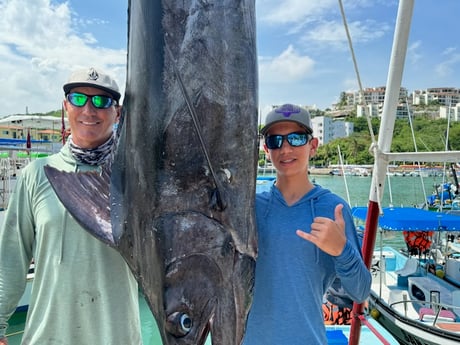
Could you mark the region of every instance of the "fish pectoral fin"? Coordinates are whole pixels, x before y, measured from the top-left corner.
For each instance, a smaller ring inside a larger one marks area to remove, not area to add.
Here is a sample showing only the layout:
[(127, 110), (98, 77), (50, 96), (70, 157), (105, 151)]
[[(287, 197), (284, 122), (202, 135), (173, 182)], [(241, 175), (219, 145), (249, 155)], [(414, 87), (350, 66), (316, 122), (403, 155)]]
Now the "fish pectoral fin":
[(59, 199), (64, 206), (80, 225), (91, 234), (103, 242), (111, 246), (116, 246), (113, 235), (110, 217), (109, 190), (109, 186), (110, 180), (108, 172), (104, 169), (102, 174), (96, 171), (88, 172), (64, 172), (50, 166), (45, 166), (44, 169), (47, 177)]

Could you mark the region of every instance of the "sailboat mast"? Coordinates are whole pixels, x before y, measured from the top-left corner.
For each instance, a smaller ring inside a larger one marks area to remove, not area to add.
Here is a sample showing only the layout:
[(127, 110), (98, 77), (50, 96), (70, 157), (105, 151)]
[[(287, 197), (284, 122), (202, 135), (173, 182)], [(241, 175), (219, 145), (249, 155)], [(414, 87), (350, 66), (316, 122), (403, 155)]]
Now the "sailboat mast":
[[(373, 251), (376, 237), (378, 220), (380, 213), (380, 203), (384, 189), (388, 161), (378, 153), (381, 152), (390, 152), (397, 107), (403, 72), (413, 10), (414, 0), (401, 0), (399, 4), (389, 68), (384, 102), (377, 147), (373, 147), (374, 153), (374, 167), (372, 177), (368, 211), (366, 221), (363, 243), (363, 259), (368, 268), (371, 266)], [(363, 312), (364, 305), (355, 303), (353, 309), (353, 318), (350, 332), (349, 345), (359, 345), (360, 329), (361, 324), (359, 317)]]

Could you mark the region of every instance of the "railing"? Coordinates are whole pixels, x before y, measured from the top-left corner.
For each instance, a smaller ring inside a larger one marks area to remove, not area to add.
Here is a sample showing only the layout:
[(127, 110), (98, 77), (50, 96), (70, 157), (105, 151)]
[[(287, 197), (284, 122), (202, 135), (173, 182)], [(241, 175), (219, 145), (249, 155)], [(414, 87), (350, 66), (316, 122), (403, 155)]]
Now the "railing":
[[(441, 316), (442, 322), (446, 321), (445, 318), (452, 318), (452, 320), (448, 320), (448, 322), (457, 323), (458, 317), (454, 311), (458, 309), (458, 314), (460, 314), (460, 306), (456, 305), (452, 305), (438, 302), (434, 300), (430, 301), (426, 301), (415, 299), (416, 300), (407, 299), (407, 295), (403, 295), (403, 300), (395, 302), (389, 304), (390, 308), (398, 312), (399, 312), (395, 307), (396, 305), (403, 304), (404, 308), (404, 315), (406, 318), (408, 317), (407, 312), (409, 303), (415, 304), (416, 303), (422, 305), (427, 305), (426, 309), (432, 311), (432, 314), (423, 314), (425, 315), (433, 315), (433, 321), (432, 326), (435, 326), (440, 318)], [(419, 311), (420, 319), (418, 321), (422, 322), (423, 315), (420, 310), (424, 308), (420, 308)], [(447, 317), (447, 313), (443, 313), (443, 311), (450, 311)]]
[(0, 209), (5, 209), (7, 206), (11, 189), (10, 181), (11, 175), (11, 162), (9, 158), (1, 158), (0, 161)]

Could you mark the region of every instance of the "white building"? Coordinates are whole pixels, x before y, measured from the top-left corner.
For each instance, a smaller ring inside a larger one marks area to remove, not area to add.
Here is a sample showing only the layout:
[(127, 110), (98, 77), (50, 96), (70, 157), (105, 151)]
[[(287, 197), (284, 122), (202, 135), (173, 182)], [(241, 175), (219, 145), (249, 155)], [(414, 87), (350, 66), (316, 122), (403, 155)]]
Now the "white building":
[(354, 129), (354, 125), (352, 122), (342, 121), (336, 121), (338, 120), (334, 121), (334, 138), (341, 138), (350, 136), (353, 133)]
[(366, 117), (368, 113), (370, 117), (380, 117), (381, 115), (382, 107), (383, 109), (382, 104), (376, 104), (370, 103), (365, 106), (363, 105), (357, 105), (357, 117)]
[(347, 137), (353, 133), (353, 123), (340, 120), (333, 120), (332, 118), (324, 116), (317, 116), (312, 118), (312, 127), (314, 135), (319, 141), (319, 145), (326, 144), (332, 140), (338, 138)]
[[(366, 117), (366, 107), (370, 117), (382, 117), (383, 111), (383, 103), (373, 104), (367, 104), (367, 107), (361, 105), (357, 105), (357, 117)], [(409, 112), (413, 115), (413, 111), (408, 107), (406, 103), (401, 103), (397, 105), (396, 114), (396, 118), (400, 119), (404, 118), (408, 118)]]
[[(61, 117), (48, 116), (44, 115), (10, 115), (0, 118), (0, 125), (9, 125), (20, 126), (24, 128), (46, 129), (55, 130), (53, 129), (60, 130), (62, 125), (62, 121)], [(67, 116), (64, 116), (64, 122), (66, 127), (69, 127)]]
[(455, 122), (460, 121), (460, 103), (458, 103), (454, 106), (450, 106), (452, 107), (446, 106), (441, 106), (440, 109), (440, 118), (447, 119), (450, 115), (450, 120)]
[[(384, 102), (386, 91), (386, 86), (381, 86), (379, 87), (367, 88), (363, 89), (363, 93), (361, 95), (360, 91), (355, 91), (351, 93), (346, 93), (346, 98), (349, 105), (375, 104), (383, 104)], [(401, 101), (405, 101), (408, 96), (408, 91), (405, 87), (400, 87), (399, 98)]]
[(415, 90), (412, 95), (413, 105), (419, 105), (423, 104), (427, 105), (431, 102), (438, 101), (440, 105), (447, 106), (451, 106), (460, 103), (460, 89), (452, 87), (442, 87), (438, 88), (429, 88), (425, 90)]
[[(327, 143), (334, 139), (338, 138), (347, 137), (353, 133), (353, 123), (340, 120), (334, 120), (332, 117), (322, 116), (311, 117), (312, 128), (315, 137), (319, 139), (319, 146)], [(313, 108), (304, 106), (299, 106), (308, 110)], [(278, 106), (273, 106), (274, 109)], [(263, 142), (260, 143), (263, 145)]]

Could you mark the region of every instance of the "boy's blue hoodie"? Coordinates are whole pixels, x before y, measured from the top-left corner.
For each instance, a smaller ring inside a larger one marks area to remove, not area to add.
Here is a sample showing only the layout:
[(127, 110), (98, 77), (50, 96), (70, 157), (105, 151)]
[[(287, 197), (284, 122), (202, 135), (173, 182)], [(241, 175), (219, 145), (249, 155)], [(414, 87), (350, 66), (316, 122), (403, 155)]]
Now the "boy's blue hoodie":
[[(340, 278), (343, 286), (353, 300), (361, 302), (367, 298), (370, 290), (371, 276), (362, 260), (361, 251), (349, 205), (340, 197), (317, 185), (299, 201), (291, 206), (287, 205), (280, 191), (273, 185), (270, 191), (257, 194), (256, 201), (256, 213), (258, 232), (258, 256), (256, 266), (255, 287), (253, 304), (249, 315), (246, 334), (244, 341), (245, 345), (294, 344), (327, 344), (326, 334), (323, 319), (322, 308), (323, 296), (336, 277)], [(343, 215), (346, 226), (347, 242), (343, 251), (339, 256), (335, 257), (325, 253), (312, 243), (303, 239), (296, 235), (296, 230), (300, 229), (309, 232), (314, 218), (320, 216), (334, 219), (334, 209), (337, 204), (344, 204)]]

